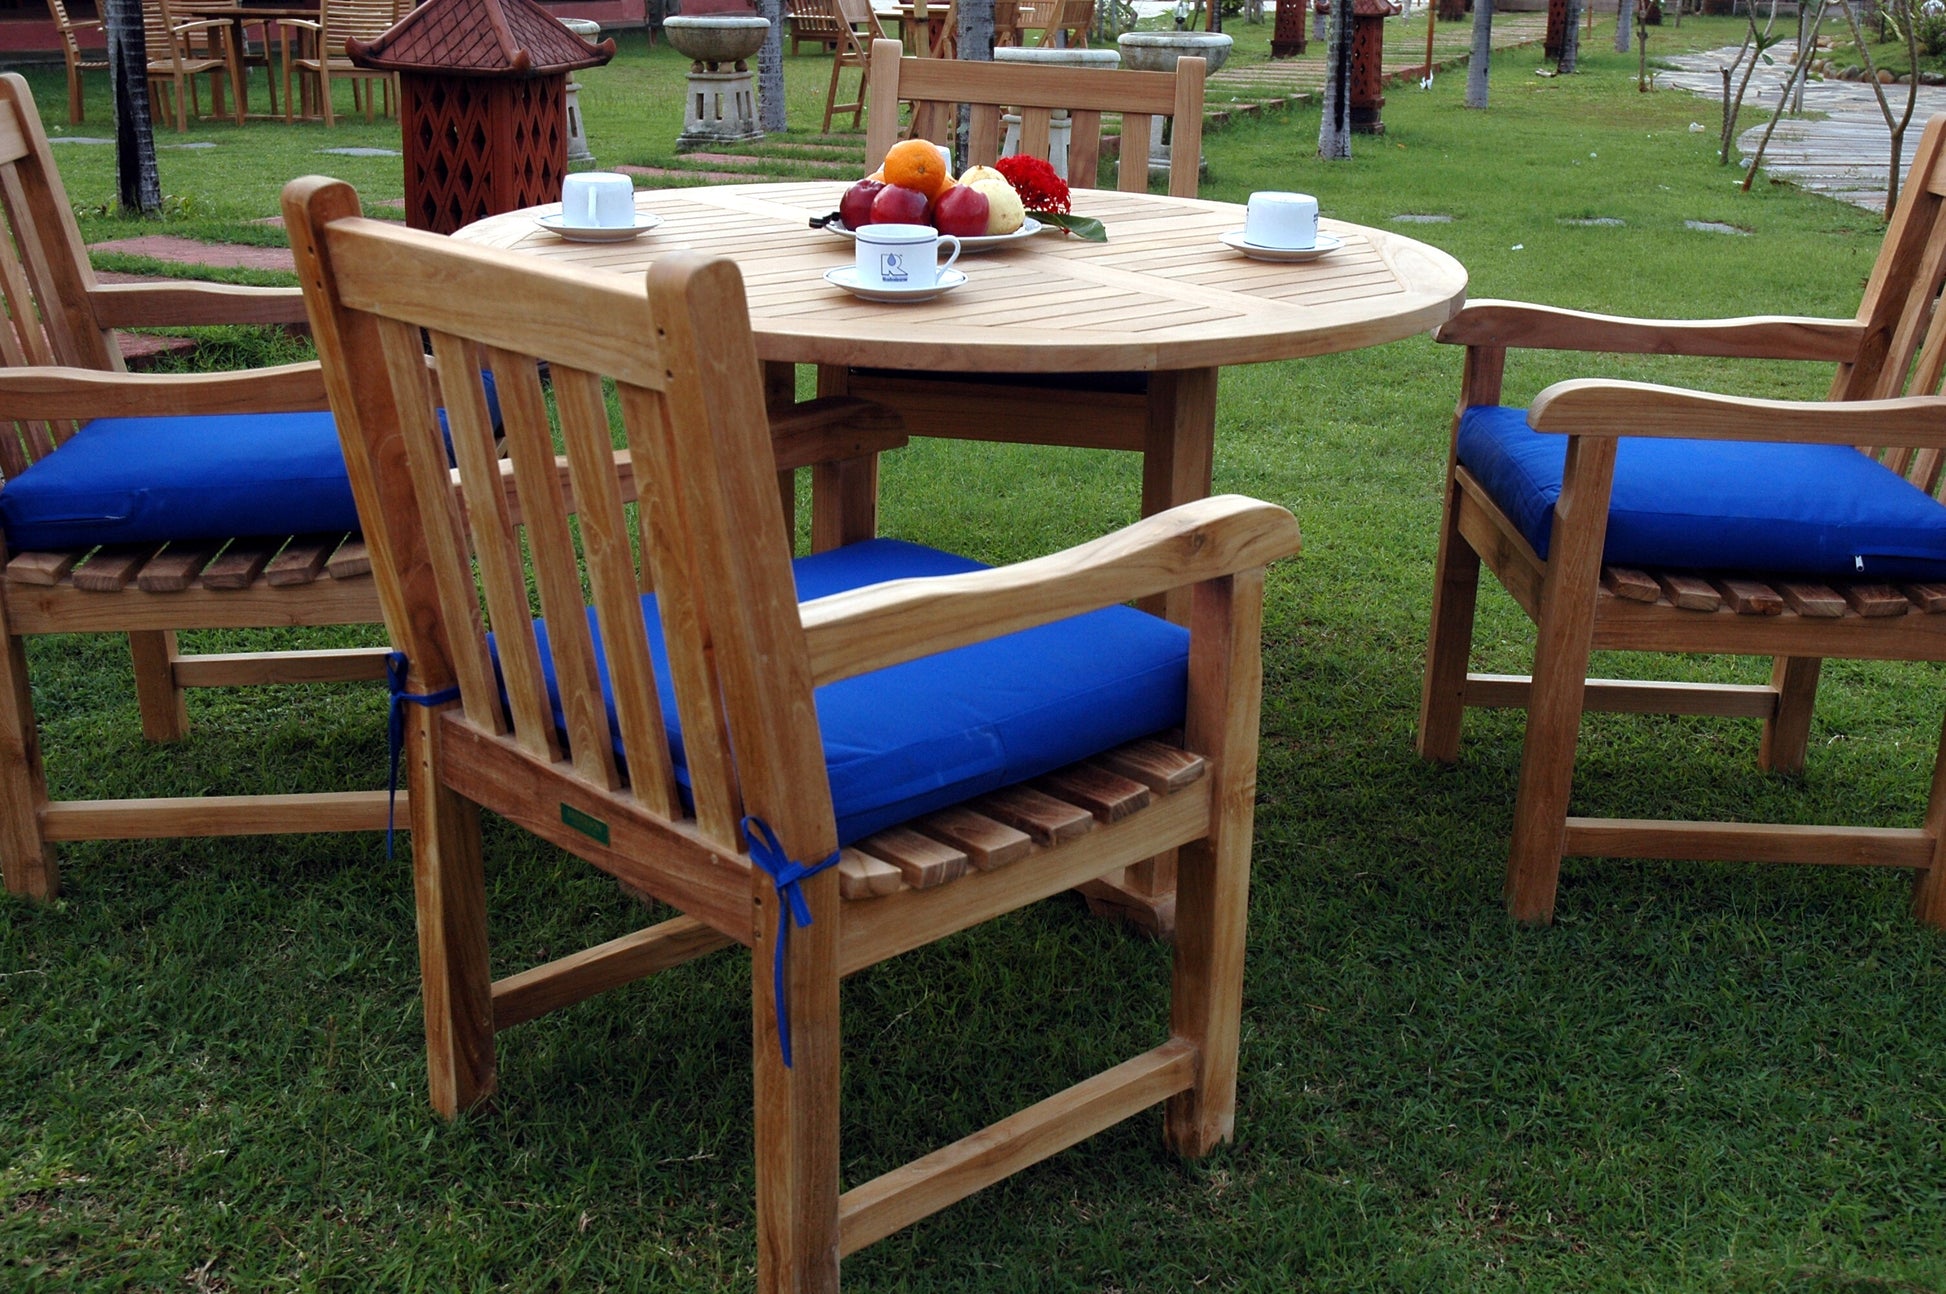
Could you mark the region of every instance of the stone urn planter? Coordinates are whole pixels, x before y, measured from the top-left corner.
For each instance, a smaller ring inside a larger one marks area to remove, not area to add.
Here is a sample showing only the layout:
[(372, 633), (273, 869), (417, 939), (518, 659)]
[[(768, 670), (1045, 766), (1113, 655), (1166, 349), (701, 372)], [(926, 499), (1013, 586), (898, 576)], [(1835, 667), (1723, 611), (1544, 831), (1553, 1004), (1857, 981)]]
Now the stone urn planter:
[[(1117, 38), (1123, 65), (1133, 70), (1152, 71), (1173, 71), (1182, 57), (1200, 57), (1206, 60), (1206, 74), (1213, 74), (1225, 64), (1233, 45), (1233, 38), (1226, 33), (1185, 32), (1128, 32)], [(1150, 175), (1168, 174), (1170, 150), (1164, 138), (1164, 119), (1152, 118), (1149, 157)], [(1128, 157), (1129, 142), (1125, 139), (1122, 144), (1124, 161)], [(1201, 162), (1198, 169), (1206, 169), (1206, 162)]]
[[(571, 72), (565, 88), (565, 99), (567, 122), (568, 165), (570, 170), (590, 169), (595, 165), (595, 159), (589, 147), (578, 101), (580, 85)], [(599, 40), (601, 28), (598, 22), (583, 19), (561, 18), (560, 22), (576, 35), (592, 44)]]
[[(1117, 50), (1020, 47), (996, 47), (993, 52), (994, 61), (1113, 70), (1120, 65), (1121, 55)], [(1071, 117), (1066, 109), (1053, 111), (1049, 125), (1049, 162), (1059, 177), (1069, 181), (1068, 155), (1072, 129)], [(1013, 155), (1019, 151), (1021, 124), (1018, 113), (1006, 113), (1002, 119), (1007, 129), (1000, 154)], [(1087, 176), (1077, 181), (1084, 187), (1094, 187), (1095, 177)]]
[(665, 19), (661, 30), (672, 48), (693, 60), (687, 87), (684, 128), (677, 141), (678, 151), (689, 151), (722, 143), (762, 138), (763, 132), (757, 123), (754, 84), (746, 61), (761, 49), (771, 25), (761, 14), (674, 15)]

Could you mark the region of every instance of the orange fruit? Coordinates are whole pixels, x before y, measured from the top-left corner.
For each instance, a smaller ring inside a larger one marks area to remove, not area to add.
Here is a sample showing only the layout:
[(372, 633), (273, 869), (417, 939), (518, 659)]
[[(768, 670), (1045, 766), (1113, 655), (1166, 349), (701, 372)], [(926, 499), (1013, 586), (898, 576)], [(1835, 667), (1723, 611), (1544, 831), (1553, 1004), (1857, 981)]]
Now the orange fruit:
[(949, 181), (943, 160), (937, 147), (924, 139), (909, 139), (895, 144), (887, 151), (882, 168), (886, 183), (921, 192), (929, 199), (935, 198)]

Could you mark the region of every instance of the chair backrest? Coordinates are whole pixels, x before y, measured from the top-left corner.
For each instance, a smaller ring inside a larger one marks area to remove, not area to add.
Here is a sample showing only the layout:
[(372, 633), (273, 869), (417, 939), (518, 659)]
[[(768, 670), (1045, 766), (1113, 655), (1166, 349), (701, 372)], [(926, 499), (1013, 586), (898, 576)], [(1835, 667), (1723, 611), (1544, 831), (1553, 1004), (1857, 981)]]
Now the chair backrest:
[(71, 61), (81, 57), (81, 53), (71, 20), (63, 0), (48, 0), (51, 15), (62, 39), (65, 53)]
[[(678, 251), (659, 258), (644, 280), (476, 246), (361, 217), (351, 186), (312, 177), (287, 186), (283, 205), (393, 644), (408, 655), (415, 692), (458, 686), (464, 723), (483, 739), (513, 746), (601, 792), (626, 793), (642, 811), (735, 855), (742, 812), (762, 813), (797, 857), (824, 857), (836, 840), (757, 357), (740, 275), (733, 262)], [(678, 797), (639, 595), (656, 589), (694, 810), (687, 814)], [(558, 735), (529, 606), (530, 580), (546, 623), (566, 742)], [(612, 740), (585, 610), (584, 578), (592, 594), (617, 711)], [(450, 464), (422, 351), (429, 336), (451, 432)], [(479, 375), (494, 376), (508, 455), (501, 460)], [(625, 497), (616, 462), (630, 462), (634, 480)], [(551, 401), (537, 365), (548, 364)]]
[(369, 44), (396, 23), (401, 15), (398, 0), (321, 0), (319, 21), (323, 29), (321, 54), (337, 61), (350, 62), (345, 48), (347, 40), (354, 38)]
[(1094, 17), (1095, 0), (1047, 0), (1044, 6), (1049, 12), (1035, 15), (1041, 18), (1042, 35), (1037, 45), (1044, 48), (1056, 46), (1064, 40), (1067, 48), (1087, 48)]
[[(1856, 360), (1840, 366), (1832, 390), (1832, 399), (1870, 399), (1941, 393), (1946, 373), (1946, 328), (1935, 328), (1935, 307), (1946, 284), (1946, 114), (1939, 114), (1928, 121), (1856, 316), (1866, 331)], [(1928, 492), (1938, 496), (1946, 477), (1946, 451), (1875, 446), (1867, 450)]]
[(885, 38), (883, 27), (868, 0), (833, 0), (841, 27), (850, 34), (857, 50), (862, 53), (869, 48), (871, 43)]
[[(6, 227), (0, 242), (0, 296), (8, 315), (0, 331), (0, 364), (10, 366), (51, 364), (120, 372), (125, 366), (110, 331), (99, 326), (90, 301), (96, 280), (29, 87), (18, 73), (0, 74), (0, 204)], [(12, 478), (70, 434), (72, 426), (7, 422), (0, 429), (0, 476)]]
[(787, 11), (794, 35), (797, 39), (836, 42), (840, 39), (839, 24), (833, 0), (788, 0)]
[(880, 41), (873, 48), (866, 154), (866, 168), (876, 168), (899, 135), (899, 104), (915, 103), (914, 121), (954, 121), (955, 112), (921, 112), (920, 105), (967, 105), (971, 110), (967, 165), (990, 164), (998, 156), (1002, 108), (1016, 110), (1021, 117), (1020, 152), (1046, 159), (1050, 145), (1049, 125), (1054, 109), (1068, 109), (1072, 125), (1067, 172), (1080, 187), (1092, 187), (1098, 163), (1102, 112), (1120, 113), (1123, 144), (1117, 186), (1124, 191), (1146, 191), (1149, 126), (1155, 116), (1169, 116), (1174, 122), (1169, 192), (1178, 196), (1195, 197), (1200, 163), (1205, 60), (1184, 57), (1172, 73), (934, 59), (903, 59), (898, 41)]

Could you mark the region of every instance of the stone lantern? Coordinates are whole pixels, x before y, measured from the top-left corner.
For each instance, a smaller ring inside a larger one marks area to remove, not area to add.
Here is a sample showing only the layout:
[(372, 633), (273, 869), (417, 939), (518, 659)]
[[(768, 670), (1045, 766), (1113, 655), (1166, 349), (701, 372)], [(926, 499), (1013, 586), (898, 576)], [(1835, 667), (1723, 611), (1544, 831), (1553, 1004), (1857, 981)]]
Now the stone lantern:
[(349, 39), (346, 49), (354, 64), (399, 73), (407, 224), (445, 234), (486, 216), (557, 199), (567, 168), (566, 84), (571, 71), (607, 63), (615, 51), (612, 39), (597, 46), (582, 40), (533, 0), (429, 0), (370, 43)]
[[(1380, 111), (1385, 101), (1381, 91), (1383, 76), (1383, 20), (1402, 13), (1401, 5), (1391, 0), (1355, 0), (1352, 12), (1352, 51), (1349, 96), (1350, 130), (1356, 133), (1379, 134), (1384, 132)], [(1314, 0), (1321, 23), (1331, 11), (1332, 0)]]
[(1306, 49), (1305, 13), (1306, 7), (1302, 0), (1276, 0), (1274, 24), (1270, 52), (1271, 58), (1287, 58), (1303, 55)]

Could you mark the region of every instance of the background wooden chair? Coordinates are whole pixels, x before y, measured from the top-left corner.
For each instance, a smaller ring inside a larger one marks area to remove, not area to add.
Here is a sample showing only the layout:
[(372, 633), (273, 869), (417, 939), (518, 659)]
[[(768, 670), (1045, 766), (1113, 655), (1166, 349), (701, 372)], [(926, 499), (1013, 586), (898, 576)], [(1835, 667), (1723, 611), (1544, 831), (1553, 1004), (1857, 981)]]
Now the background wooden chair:
[(809, 42), (822, 46), (827, 52), (835, 52), (842, 40), (835, 8), (830, 0), (787, 0), (786, 13), (791, 50), (794, 55), (800, 52), (804, 43)]
[[(0, 402), (8, 420), (0, 437), (0, 510), (8, 537), (28, 529), (56, 539), (26, 546), (0, 541), (0, 862), (9, 891), (46, 899), (58, 890), (57, 841), (384, 828), (384, 792), (50, 802), (37, 733), (25, 638), (36, 633), (117, 632), (129, 635), (143, 733), (157, 742), (187, 737), (186, 687), (382, 678), (382, 651), (187, 654), (178, 651), (176, 630), (366, 623), (378, 618), (378, 599), (348, 514), (336, 533), (262, 535), (228, 542), (203, 532), (176, 543), (141, 537), (102, 543), (72, 504), (92, 498), (102, 525), (124, 516), (131, 535), (144, 520), (202, 498), (206, 509), (227, 506), (203, 495), (222, 479), (95, 479), (75, 465), (107, 462), (122, 478), (134, 455), (228, 443), (242, 458), (274, 450), (301, 468), (304, 448), (342, 471), (327, 413), (326, 399), (316, 364), (210, 376), (130, 376), (116, 344), (114, 328), (303, 321), (297, 292), (189, 282), (102, 286), (93, 274), (26, 82), (12, 74), (0, 76), (0, 183), (9, 237), (0, 238), (0, 282), (9, 322), (0, 332)], [(277, 512), (287, 501), (269, 470), (256, 478), (260, 505)]]
[[(244, 101), (238, 83), (240, 65), (230, 42), (230, 26), (226, 21), (185, 19), (173, 13), (170, 0), (143, 0), (144, 35), (148, 62), (147, 72), (153, 112), (173, 122), (178, 131), (186, 130), (190, 111), (202, 115), (196, 87), (197, 76), (209, 77), (213, 115), (228, 115), (241, 126)], [(225, 112), (226, 92), (231, 109)]]
[[(871, 60), (869, 51), (874, 43), (885, 39), (885, 33), (868, 0), (828, 0), (836, 16), (839, 42), (833, 56), (821, 131), (828, 134), (834, 114), (849, 111), (853, 114), (853, 129), (859, 124), (871, 82)], [(855, 69), (860, 75), (855, 99), (840, 102), (840, 79), (846, 71)]]
[[(367, 121), (373, 120), (376, 97), (382, 92), (386, 117), (397, 113), (396, 73), (355, 65), (345, 51), (348, 38), (370, 43), (395, 24), (400, 16), (399, 0), (321, 0), (318, 21), (284, 19), (283, 70), (286, 122), (292, 121), (294, 111), (306, 116), (321, 116), (327, 127), (335, 126), (335, 111), (331, 87), (333, 79), (349, 81), (353, 88), (354, 108), (361, 107)], [(300, 84), (300, 95), (293, 96), (293, 79)]]
[(83, 122), (85, 113), (82, 72), (87, 71), (105, 71), (108, 67), (105, 54), (95, 50), (83, 51), (76, 34), (81, 31), (101, 31), (102, 23), (100, 19), (71, 20), (63, 0), (49, 0), (50, 12), (59, 32), (66, 69), (69, 96), (68, 119), (71, 125)]
[[(1472, 303), (1437, 334), (1467, 350), (1449, 472), (1418, 741), (1426, 758), (1454, 761), (1465, 706), (1524, 706), (1528, 714), (1506, 887), (1512, 915), (1527, 923), (1551, 920), (1562, 855), (1893, 865), (1916, 868), (1915, 910), (1924, 921), (1946, 926), (1946, 768), (1936, 773), (1924, 826), (1908, 830), (1568, 817), (1577, 736), (1585, 709), (1762, 718), (1761, 765), (1787, 773), (1803, 768), (1821, 658), (1946, 660), (1946, 510), (1935, 499), (1946, 457), (1946, 402), (1937, 394), (1946, 365), (1946, 331), (1933, 324), (1946, 269), (1946, 115), (1929, 122), (1855, 319), (1764, 317), (1705, 322), (1630, 320), (1495, 301)], [(1524, 411), (1500, 407), (1506, 351), (1516, 347), (1835, 362), (1829, 402), (1751, 400), (1634, 383), (1576, 380), (1550, 386)], [(1591, 649), (1772, 655), (1767, 688), (1586, 679)], [(1531, 679), (1467, 672), (1481, 560), (1539, 626)]]
[[(1060, 555), (996, 571), (938, 551), (878, 539), (792, 562), (774, 469), (876, 451), (886, 439), (773, 440), (739, 273), (732, 262), (671, 252), (638, 281), (470, 246), (364, 218), (350, 186), (311, 178), (287, 187), (284, 204), (397, 646), (410, 658), (414, 847), (433, 1102), (448, 1115), (493, 1091), (496, 1030), (734, 942), (752, 948), (759, 1290), (835, 1289), (840, 1257), (1161, 1100), (1171, 1147), (1198, 1156), (1231, 1135), (1257, 740), (1262, 566), (1297, 549), (1296, 524), (1282, 508), (1235, 498), (1209, 499)], [(1163, 1043), (943, 1150), (840, 1194), (838, 978), (1177, 845), (1183, 853), (1171, 1034)], [(490, 984), (477, 806), (486, 806), (685, 914), (614, 942)], [(930, 717), (990, 706), (996, 677), (1040, 693), (1007, 728), (1016, 768), (944, 755), (958, 737), (905, 748)], [(516, 517), (477, 390), (446, 392), (463, 506), (456, 500), (419, 360), (422, 328), (447, 372), (491, 366), (504, 408)], [(1190, 584), (1197, 604), (1190, 633), (1115, 603)], [(536, 364), (547, 363), (571, 480), (571, 505)], [(1120, 743), (1171, 724), (1181, 715), (1182, 743)], [(621, 441), (604, 398), (604, 378), (616, 384)], [(471, 307), (505, 298), (527, 303), (518, 313)], [(533, 621), (527, 579), (534, 580), (546, 623)]]

